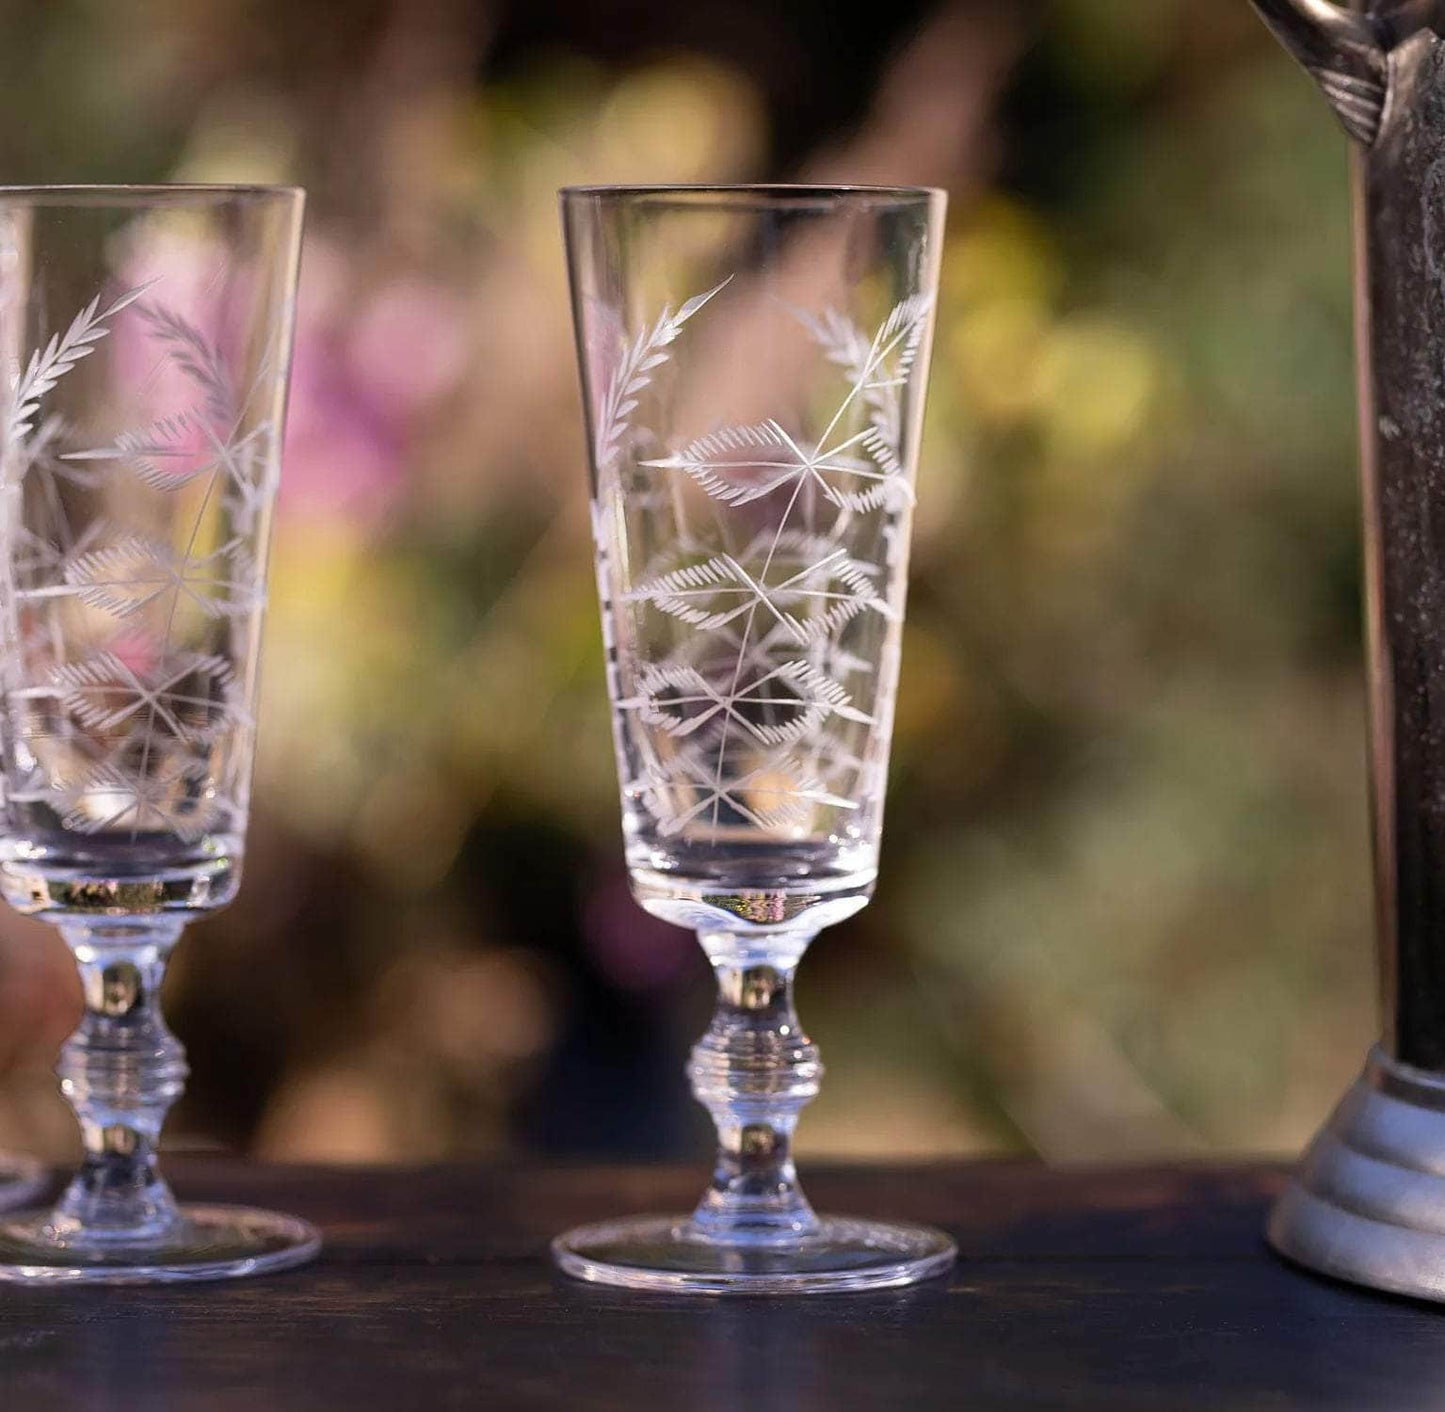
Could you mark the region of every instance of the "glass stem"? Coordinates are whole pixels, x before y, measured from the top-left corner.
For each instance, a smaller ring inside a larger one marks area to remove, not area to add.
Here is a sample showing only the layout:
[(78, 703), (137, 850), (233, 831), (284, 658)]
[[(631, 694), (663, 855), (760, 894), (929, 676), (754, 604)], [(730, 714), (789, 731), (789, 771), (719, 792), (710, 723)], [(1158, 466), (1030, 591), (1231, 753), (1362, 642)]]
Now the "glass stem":
[(719, 994), (711, 1026), (693, 1050), (688, 1072), (696, 1098), (710, 1112), (718, 1133), (718, 1151), (712, 1183), (691, 1218), (695, 1232), (720, 1244), (791, 1245), (817, 1228), (817, 1219), (799, 1187), (792, 1155), (793, 1134), (802, 1108), (818, 1093), (823, 1070), (817, 1050), (800, 1027), (793, 1000), (793, 974), (814, 934), (745, 937), (725, 932), (700, 932), (700, 941), (714, 968)]
[(180, 1218), (170, 1190), (156, 1169), (156, 1147), (167, 1112), (183, 1091), (188, 1071), (182, 1045), (166, 1026), (160, 1011), (159, 993), (169, 955), (185, 924), (176, 918), (153, 918), (145, 921), (62, 923), (60, 929), (75, 958), (82, 980), (85, 1008), (81, 1025), (63, 1047), (58, 1068), (62, 1091), (77, 1115), (84, 1147), (83, 1163), (52, 1214), (54, 1234), (72, 1244), (145, 1244), (161, 1240)]

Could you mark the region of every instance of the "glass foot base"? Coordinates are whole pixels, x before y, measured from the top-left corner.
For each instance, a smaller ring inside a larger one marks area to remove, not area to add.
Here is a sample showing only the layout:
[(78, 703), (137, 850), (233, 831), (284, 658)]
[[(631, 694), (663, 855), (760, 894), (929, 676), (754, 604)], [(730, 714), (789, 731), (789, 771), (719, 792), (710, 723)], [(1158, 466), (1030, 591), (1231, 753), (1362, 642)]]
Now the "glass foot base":
[(321, 1241), (317, 1229), (300, 1219), (243, 1207), (227, 1206), (182, 1206), (182, 1220), (165, 1240), (154, 1244), (80, 1247), (55, 1236), (50, 1212), (32, 1213), (0, 1223), (0, 1281), (81, 1284), (139, 1284), (223, 1279), (282, 1270), (308, 1262), (318, 1253)]
[(785, 1247), (724, 1245), (699, 1235), (687, 1217), (655, 1217), (606, 1222), (577, 1228), (557, 1238), (552, 1245), (553, 1259), (566, 1274), (585, 1281), (642, 1290), (720, 1294), (780, 1294), (861, 1291), (903, 1286), (945, 1273), (955, 1261), (956, 1247), (948, 1236), (930, 1227), (842, 1218), (822, 1218), (817, 1233)]
[(46, 1170), (40, 1163), (27, 1158), (0, 1154), (0, 1211), (12, 1210), (30, 1203), (40, 1196), (47, 1184), (48, 1178)]

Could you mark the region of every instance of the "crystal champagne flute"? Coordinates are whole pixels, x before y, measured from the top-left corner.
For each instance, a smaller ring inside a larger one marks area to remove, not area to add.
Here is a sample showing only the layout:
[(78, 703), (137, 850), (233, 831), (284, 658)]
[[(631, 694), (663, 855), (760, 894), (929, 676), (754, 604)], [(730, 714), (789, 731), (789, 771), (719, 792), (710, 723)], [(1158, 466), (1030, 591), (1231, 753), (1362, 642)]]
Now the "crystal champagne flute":
[(0, 892), (15, 909), (54, 922), (74, 956), (83, 982), (84, 1019), (61, 1053), (60, 1086), (79, 1118), (84, 1160), (54, 1209), (0, 1222), (0, 1279), (113, 1283), (214, 1278), (294, 1265), (314, 1255), (319, 1238), (306, 1222), (240, 1207), (178, 1206), (155, 1165), (159, 1130), (187, 1075), (182, 1047), (163, 1022), (157, 1000), (168, 956), (187, 923), (228, 905), (239, 885), (247, 815), (261, 622), (288, 381), (303, 195), (285, 187), (0, 187), (0, 629), (3, 633), (3, 810), (0, 814)]
[(823, 1068), (793, 1009), (793, 972), (818, 931), (861, 910), (874, 890), (903, 615), (916, 464), (946, 199), (931, 189), (781, 187), (573, 188), (562, 199), (593, 474), (592, 515), (627, 857), (635, 897), (655, 916), (695, 930), (718, 978), (718, 1008), (688, 1067), (695, 1095), (715, 1119), (719, 1144), (713, 1180), (693, 1214), (608, 1222), (559, 1236), (553, 1252), (564, 1271), (584, 1279), (639, 1288), (737, 1292), (863, 1289), (906, 1284), (949, 1268), (953, 1242), (929, 1227), (815, 1215), (796, 1182), (791, 1143), (800, 1111), (817, 1092)]

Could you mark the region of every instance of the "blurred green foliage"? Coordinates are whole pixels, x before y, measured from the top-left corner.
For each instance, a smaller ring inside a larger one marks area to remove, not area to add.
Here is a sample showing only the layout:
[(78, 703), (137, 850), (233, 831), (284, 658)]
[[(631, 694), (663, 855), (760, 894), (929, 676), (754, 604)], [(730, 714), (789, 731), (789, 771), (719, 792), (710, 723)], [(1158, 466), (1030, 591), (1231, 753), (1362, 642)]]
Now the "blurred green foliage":
[[(802, 1130), (805, 1151), (935, 1153), (1025, 1147), (1055, 1158), (1299, 1144), (1347, 1078), (1372, 1034), (1344, 143), (1315, 95), (1240, 4), (1196, 7), (1179, 0), (966, 0), (931, 11), (914, 37), (881, 34), (883, 78), (806, 161), (780, 171), (774, 96), (727, 48), (671, 43), (663, 5), (637, 7), (628, 55), (590, 56), (558, 6), (548, 41), (491, 55), (506, 7), (159, 0), (0, 0), (0, 175), (9, 180), (290, 180), (312, 189), (282, 523), (276, 548), (255, 823), (245, 899), (186, 948), (173, 984), (174, 1012), (197, 1069), (182, 1127), (276, 1155), (381, 1159), (530, 1144), (556, 1149), (670, 1150), (698, 1133), (676, 1066), (706, 1004), (706, 980), (685, 936), (647, 920), (625, 900), (585, 512), (582, 443), (553, 191), (566, 181), (818, 178), (940, 183), (954, 194), (932, 385), (882, 884), (874, 906), (814, 949), (801, 998), (833, 1076)], [(68, 1121), (36, 1076), (71, 1020), (66, 960), (42, 929), (5, 917), (0, 1013), (13, 1019), (0, 1137), (59, 1149)]]

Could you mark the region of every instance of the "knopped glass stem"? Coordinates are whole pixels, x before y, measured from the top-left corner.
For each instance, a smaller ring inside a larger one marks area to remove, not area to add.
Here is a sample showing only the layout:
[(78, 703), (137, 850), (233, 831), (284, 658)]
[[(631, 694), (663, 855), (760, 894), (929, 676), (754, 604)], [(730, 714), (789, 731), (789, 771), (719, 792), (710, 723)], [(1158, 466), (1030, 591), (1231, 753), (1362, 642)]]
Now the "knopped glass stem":
[(720, 1141), (712, 1183), (691, 1218), (694, 1234), (709, 1241), (744, 1246), (788, 1246), (802, 1241), (818, 1229), (818, 1220), (798, 1184), (792, 1153), (793, 1134), (802, 1109), (818, 1094), (823, 1069), (817, 1050), (800, 1026), (793, 1000), (793, 974), (814, 933), (744, 937), (729, 932), (704, 932), (699, 937), (717, 976), (719, 995), (711, 1026), (692, 1052), (689, 1073), (695, 1097), (712, 1115)]
[(111, 1247), (160, 1245), (182, 1219), (173, 1196), (157, 1169), (156, 1148), (166, 1115), (183, 1090), (188, 1071), (182, 1045), (166, 1026), (158, 1006), (160, 989), (169, 955), (183, 928), (183, 922), (169, 917), (110, 923), (61, 923), (60, 929), (77, 962), (83, 985), (85, 1010), (81, 1025), (64, 1046), (58, 1068), (62, 1091), (77, 1115), (84, 1146), (84, 1160), (47, 1223), (55, 1239), (69, 1246)]

